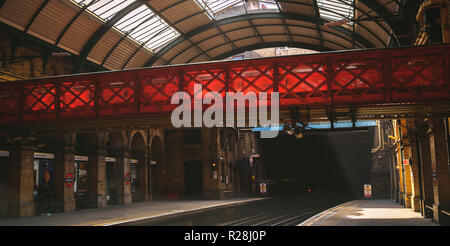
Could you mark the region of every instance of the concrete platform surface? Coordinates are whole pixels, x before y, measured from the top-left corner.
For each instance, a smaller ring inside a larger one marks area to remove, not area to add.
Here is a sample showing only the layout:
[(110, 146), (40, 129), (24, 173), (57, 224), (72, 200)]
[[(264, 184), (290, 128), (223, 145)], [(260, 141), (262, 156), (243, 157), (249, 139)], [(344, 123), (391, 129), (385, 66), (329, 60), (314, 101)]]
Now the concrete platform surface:
[(439, 226), (439, 224), (434, 222), (430, 219), (423, 218), (420, 213), (413, 212), (410, 208), (406, 208), (390, 200), (380, 200), (357, 200), (348, 202), (327, 210), (303, 222), (298, 226)]
[(0, 226), (105, 226), (118, 224), (130, 221), (158, 218), (164, 216), (172, 216), (198, 212), (198, 211), (235, 205), (261, 200), (267, 198), (235, 198), (223, 200), (187, 200), (165, 201), (152, 201), (136, 203), (129, 205), (115, 205), (103, 208), (88, 209), (70, 212), (51, 214), (50, 216), (44, 215), (22, 218), (4, 219), (0, 219)]

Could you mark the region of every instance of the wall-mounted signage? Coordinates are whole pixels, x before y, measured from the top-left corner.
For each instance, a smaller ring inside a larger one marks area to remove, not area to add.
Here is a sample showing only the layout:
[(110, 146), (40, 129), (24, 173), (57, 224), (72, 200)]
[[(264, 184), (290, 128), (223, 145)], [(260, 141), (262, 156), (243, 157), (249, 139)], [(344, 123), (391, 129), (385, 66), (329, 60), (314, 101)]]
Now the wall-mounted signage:
[(128, 184), (126, 185), (130, 184), (131, 180), (131, 176), (130, 173), (126, 173), (124, 177), (124, 180), (125, 184)]
[(71, 188), (73, 186), (74, 182), (74, 176), (70, 173), (69, 173), (65, 175), (64, 181), (65, 185), (67, 188)]
[(54, 159), (55, 157), (55, 155), (50, 153), (45, 153), (35, 152), (34, 154), (34, 158), (39, 159)]
[(107, 157), (105, 158), (106, 162), (116, 162), (116, 158), (111, 157)]
[(134, 159), (130, 159), (130, 164), (138, 164), (138, 160)]
[(372, 196), (372, 188), (370, 184), (365, 184), (364, 187), (364, 197), (367, 198), (371, 198)]
[(89, 160), (88, 156), (74, 156), (74, 160), (77, 161), (85, 161), (85, 162), (89, 161)]
[(266, 183), (260, 183), (260, 194), (266, 194), (267, 192), (267, 187)]
[(10, 156), (10, 152), (5, 150), (0, 150), (0, 157), (9, 157)]

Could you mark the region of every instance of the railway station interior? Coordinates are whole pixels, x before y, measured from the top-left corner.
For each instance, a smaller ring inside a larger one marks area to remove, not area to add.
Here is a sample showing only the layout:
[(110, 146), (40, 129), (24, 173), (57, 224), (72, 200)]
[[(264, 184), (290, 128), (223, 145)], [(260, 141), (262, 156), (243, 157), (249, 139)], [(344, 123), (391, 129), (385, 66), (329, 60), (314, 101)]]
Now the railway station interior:
[[(346, 202), (344, 210), (357, 207), (364, 212), (372, 201), (380, 209), (392, 206), (421, 221), (436, 225), (450, 225), (450, 0), (0, 0), (0, 226), (18, 219), (34, 221), (57, 216), (76, 216), (83, 212), (133, 210), (164, 211), (164, 203), (190, 202), (205, 205), (207, 201), (219, 204), (251, 198), (262, 199), (296, 196), (295, 200), (310, 199), (305, 204), (321, 203), (322, 211)], [(203, 95), (209, 92), (217, 96), (199, 108), (206, 115), (213, 101), (227, 93), (267, 93), (270, 97), (265, 102), (269, 107), (278, 92), (279, 119), (274, 127), (252, 118), (252, 111), (261, 118), (261, 100), (258, 113), (248, 103), (245, 127), (233, 121), (231, 127), (215, 110), (213, 119), (220, 122), (212, 126), (175, 127), (171, 122), (171, 114), (178, 107), (173, 102), (175, 92), (181, 91), (194, 98), (196, 85), (201, 85)], [(293, 223), (330, 225), (325, 216), (310, 218), (321, 211), (315, 210), (301, 220), (288, 219)], [(263, 138), (264, 133), (278, 131), (276, 138)]]

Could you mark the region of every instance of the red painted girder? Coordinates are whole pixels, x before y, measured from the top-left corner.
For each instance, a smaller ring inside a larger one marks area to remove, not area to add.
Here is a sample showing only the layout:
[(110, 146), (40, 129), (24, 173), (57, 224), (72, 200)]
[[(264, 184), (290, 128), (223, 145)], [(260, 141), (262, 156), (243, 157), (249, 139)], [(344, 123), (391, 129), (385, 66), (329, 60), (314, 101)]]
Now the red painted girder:
[(4, 125), (22, 123), (45, 122), (51, 120), (60, 120), (114, 118), (145, 115), (168, 115), (177, 105), (170, 105), (171, 96), (181, 89), (192, 95), (194, 84), (199, 83), (203, 84), (203, 92), (217, 92), (223, 95), (227, 92), (280, 92), (280, 107), (319, 108), (327, 107), (385, 105), (402, 103), (417, 104), (449, 102), (450, 45), (437, 45), (432, 46), (380, 49), (326, 53), (235, 61), (226, 61), (108, 72), (54, 77), (4, 83), (0, 84), (0, 124)]

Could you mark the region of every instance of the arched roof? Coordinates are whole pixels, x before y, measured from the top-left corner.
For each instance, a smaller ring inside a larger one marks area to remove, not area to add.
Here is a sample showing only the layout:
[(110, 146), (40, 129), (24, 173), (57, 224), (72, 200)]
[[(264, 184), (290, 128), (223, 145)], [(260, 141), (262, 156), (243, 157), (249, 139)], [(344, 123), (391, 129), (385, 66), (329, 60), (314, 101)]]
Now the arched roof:
[(321, 51), (395, 46), (399, 44), (396, 36), (399, 26), (396, 16), (402, 7), (403, 0), (235, 0), (61, 0), (0, 0), (0, 21), (21, 31), (27, 35), (32, 35), (73, 54), (77, 59), (75, 71), (79, 71), (86, 60), (90, 61), (111, 70), (157, 65), (189, 63), (223, 58), (243, 51), (265, 47), (286, 46), (306, 48)]

